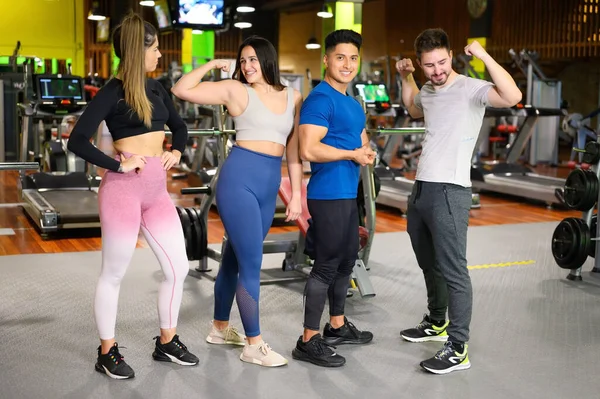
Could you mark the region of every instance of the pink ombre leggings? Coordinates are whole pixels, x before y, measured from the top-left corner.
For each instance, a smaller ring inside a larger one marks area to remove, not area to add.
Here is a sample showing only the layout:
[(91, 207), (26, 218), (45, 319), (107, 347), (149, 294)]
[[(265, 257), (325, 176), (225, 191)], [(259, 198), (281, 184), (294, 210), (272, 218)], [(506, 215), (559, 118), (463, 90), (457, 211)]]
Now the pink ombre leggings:
[(102, 234), (102, 268), (95, 295), (94, 312), (100, 338), (104, 340), (114, 338), (120, 286), (135, 249), (140, 228), (158, 260), (164, 275), (158, 291), (158, 315), (161, 329), (176, 328), (183, 289), (183, 283), (189, 269), (181, 223), (174, 205), (166, 188), (166, 171), (162, 168), (160, 157), (145, 157), (147, 162), (143, 170), (138, 173), (134, 171), (123, 174), (107, 171), (99, 188), (99, 210)]

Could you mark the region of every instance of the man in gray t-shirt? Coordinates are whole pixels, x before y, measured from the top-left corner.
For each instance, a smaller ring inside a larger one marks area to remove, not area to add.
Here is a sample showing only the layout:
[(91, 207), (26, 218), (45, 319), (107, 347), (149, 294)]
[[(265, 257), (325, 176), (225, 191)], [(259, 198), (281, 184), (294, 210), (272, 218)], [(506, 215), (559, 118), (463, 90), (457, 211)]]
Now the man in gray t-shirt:
[(419, 92), (412, 74), (415, 70), (410, 59), (399, 60), (396, 66), (402, 78), (402, 99), (412, 118), (424, 118), (426, 131), (416, 177), (407, 212), (407, 228), (418, 263), (423, 272), (427, 289), (429, 313), (417, 327), (401, 331), (401, 336), (410, 342), (448, 341), (434, 357), (421, 362), (421, 367), (433, 373), (442, 374), (470, 368), (467, 347), (472, 308), (472, 288), (466, 260), (466, 244), (471, 198), (471, 184), (470, 177), (471, 159), (486, 107), (512, 107), (521, 100), (522, 94), (509, 74), (475, 41), (464, 48), (465, 53), (483, 61), (494, 84), (457, 74), (452, 68), (452, 53), (447, 35), (442, 29), (429, 29), (422, 32), (415, 41), (416, 59), (427, 80)]

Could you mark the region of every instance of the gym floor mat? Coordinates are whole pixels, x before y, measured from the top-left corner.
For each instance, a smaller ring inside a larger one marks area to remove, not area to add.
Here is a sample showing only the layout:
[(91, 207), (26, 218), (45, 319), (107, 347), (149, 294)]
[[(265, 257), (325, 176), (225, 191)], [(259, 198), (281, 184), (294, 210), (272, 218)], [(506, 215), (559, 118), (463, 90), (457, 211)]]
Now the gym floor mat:
[[(178, 328), (181, 339), (200, 359), (200, 365), (190, 368), (152, 361), (151, 355), (158, 328), (155, 297), (162, 275), (151, 249), (137, 249), (121, 287), (116, 338), (127, 361), (137, 373), (132, 381), (115, 381), (94, 371), (98, 339), (92, 311), (93, 297), (100, 266), (101, 252), (8, 256), (0, 257), (0, 332), (0, 353), (6, 354), (0, 373), (0, 391), (5, 398), (158, 398), (181, 397), (214, 398), (421, 398), (504, 399), (597, 398), (597, 378), (592, 371), (600, 368), (600, 276), (591, 273), (592, 259), (586, 261), (582, 283), (565, 280), (567, 273), (555, 264), (549, 247), (555, 223), (475, 227), (469, 229), (468, 261), (470, 265), (496, 264), (518, 259), (536, 261), (526, 267), (503, 267), (470, 271), (474, 289), (474, 308), (469, 347), (472, 369), (443, 376), (429, 375), (418, 367), (420, 361), (435, 354), (441, 343), (412, 344), (401, 340), (399, 330), (415, 326), (427, 310), (424, 283), (406, 233), (377, 233), (371, 253), (371, 278), (378, 296), (364, 300), (357, 294), (347, 300), (346, 315), (357, 327), (372, 330), (376, 339), (368, 346), (338, 346), (336, 350), (348, 359), (341, 369), (326, 369), (293, 360), (290, 353), (302, 330), (302, 294), (304, 282), (263, 286), (261, 292), (261, 329), (266, 342), (289, 359), (289, 366), (270, 370), (239, 361), (240, 349), (206, 344), (205, 340), (213, 314), (213, 281), (187, 277)], [(265, 255), (264, 273), (279, 269), (283, 255)], [(239, 314), (235, 302), (231, 321), (240, 328)], [(326, 321), (327, 305), (322, 322)]]

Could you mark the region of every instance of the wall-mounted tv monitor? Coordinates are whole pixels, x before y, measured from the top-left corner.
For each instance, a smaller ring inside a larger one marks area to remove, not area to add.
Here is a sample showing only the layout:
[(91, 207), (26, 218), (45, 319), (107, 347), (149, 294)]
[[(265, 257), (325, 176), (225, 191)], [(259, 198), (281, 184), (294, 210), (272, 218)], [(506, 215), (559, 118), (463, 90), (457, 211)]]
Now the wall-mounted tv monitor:
[(173, 5), (171, 18), (174, 26), (185, 28), (194, 28), (206, 30), (217, 29), (222, 28), (225, 24), (225, 8), (227, 5), (227, 0), (172, 0)]
[(158, 26), (160, 30), (168, 29), (172, 27), (171, 14), (169, 6), (167, 0), (155, 0), (154, 10), (157, 21)]
[(370, 83), (356, 83), (355, 86), (356, 94), (360, 95), (365, 103), (386, 102), (390, 102), (390, 97), (386, 85), (382, 84)]

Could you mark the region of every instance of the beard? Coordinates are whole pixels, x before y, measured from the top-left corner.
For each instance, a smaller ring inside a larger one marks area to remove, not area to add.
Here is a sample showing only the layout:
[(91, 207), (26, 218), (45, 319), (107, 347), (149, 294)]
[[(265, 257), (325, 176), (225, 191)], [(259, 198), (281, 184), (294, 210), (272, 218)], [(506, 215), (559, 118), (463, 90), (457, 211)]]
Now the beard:
[(438, 79), (434, 80), (433, 76), (430, 76), (429, 79), (433, 85), (438, 86), (442, 86), (447, 82), (449, 74), (444, 72), (443, 74), (439, 75), (436, 78)]

